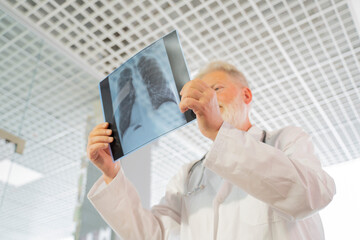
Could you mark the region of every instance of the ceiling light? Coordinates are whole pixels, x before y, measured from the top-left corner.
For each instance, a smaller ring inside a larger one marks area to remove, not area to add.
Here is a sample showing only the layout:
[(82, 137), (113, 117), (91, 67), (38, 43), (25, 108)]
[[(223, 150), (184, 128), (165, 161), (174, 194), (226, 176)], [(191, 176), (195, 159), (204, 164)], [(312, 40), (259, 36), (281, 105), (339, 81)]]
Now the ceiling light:
[[(0, 181), (4, 182), (5, 184), (8, 180), (8, 184), (18, 187), (34, 181), (40, 179), (44, 175), (40, 173), (18, 164), (7, 159), (0, 161)], [(9, 178), (9, 174), (10, 172), (10, 176)]]

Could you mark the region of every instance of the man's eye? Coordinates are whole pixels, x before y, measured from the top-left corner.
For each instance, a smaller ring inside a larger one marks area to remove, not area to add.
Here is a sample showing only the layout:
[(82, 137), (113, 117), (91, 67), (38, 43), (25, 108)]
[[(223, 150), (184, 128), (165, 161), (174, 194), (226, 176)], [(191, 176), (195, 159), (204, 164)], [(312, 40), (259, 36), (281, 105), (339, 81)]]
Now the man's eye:
[(218, 86), (213, 89), (216, 91), (217, 91), (223, 88), (219, 86)]

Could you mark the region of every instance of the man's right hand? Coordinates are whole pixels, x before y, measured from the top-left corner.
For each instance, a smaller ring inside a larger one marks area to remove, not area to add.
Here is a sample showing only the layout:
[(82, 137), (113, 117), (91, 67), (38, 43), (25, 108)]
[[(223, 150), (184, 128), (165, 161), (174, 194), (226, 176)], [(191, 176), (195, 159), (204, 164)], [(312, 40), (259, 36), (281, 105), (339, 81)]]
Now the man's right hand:
[(109, 151), (109, 143), (113, 142), (113, 137), (111, 137), (112, 131), (111, 129), (108, 129), (109, 124), (106, 122), (96, 126), (90, 133), (88, 138), (87, 153), (88, 157), (93, 163), (97, 167), (103, 172), (104, 179), (107, 184), (111, 182), (115, 177), (120, 169), (120, 165), (119, 161), (115, 163), (113, 161)]

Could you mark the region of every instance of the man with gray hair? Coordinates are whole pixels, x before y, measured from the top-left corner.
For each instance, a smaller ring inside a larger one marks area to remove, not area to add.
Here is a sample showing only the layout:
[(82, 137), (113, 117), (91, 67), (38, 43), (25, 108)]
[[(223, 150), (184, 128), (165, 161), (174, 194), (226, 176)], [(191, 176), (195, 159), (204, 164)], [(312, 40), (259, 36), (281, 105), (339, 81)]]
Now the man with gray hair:
[(185, 85), (180, 93), (182, 97), (179, 107), (182, 113), (190, 109), (196, 114), (199, 128), (202, 134), (213, 141), (210, 150), (203, 159), (185, 165), (169, 182), (165, 195), (159, 204), (155, 206), (149, 211), (142, 208), (138, 194), (130, 182), (126, 179), (119, 163), (113, 163), (108, 151), (108, 144), (113, 141), (107, 122), (96, 126), (90, 134), (87, 152), (90, 159), (103, 173), (103, 177), (97, 181), (88, 194), (89, 199), (111, 227), (124, 239), (169, 239), (175, 236), (185, 239), (287, 239), (295, 240), (306, 239), (324, 240), (322, 224), (318, 212), (331, 201), (335, 193), (335, 185), (333, 180), (321, 167), (320, 162), (314, 153), (313, 145), (308, 134), (296, 127), (288, 127), (272, 132), (266, 132), (251, 124), (249, 117), (252, 94), (244, 75), (233, 66), (223, 62), (213, 62), (201, 71), (196, 78)]

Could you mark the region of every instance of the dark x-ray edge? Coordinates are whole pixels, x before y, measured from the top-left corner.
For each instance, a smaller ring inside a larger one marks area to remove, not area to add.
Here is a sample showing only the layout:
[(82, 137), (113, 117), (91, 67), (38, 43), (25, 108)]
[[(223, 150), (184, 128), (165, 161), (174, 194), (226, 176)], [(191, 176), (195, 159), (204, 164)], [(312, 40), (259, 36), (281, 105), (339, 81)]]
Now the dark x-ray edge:
[[(120, 141), (116, 123), (113, 113), (112, 101), (110, 91), (109, 81), (108, 77), (119, 68), (117, 68), (104, 79), (99, 83), (99, 89), (102, 106), (104, 120), (109, 123), (109, 128), (113, 131), (112, 136), (114, 137), (114, 141), (110, 143), (109, 150), (113, 161), (116, 161), (149, 144), (160, 137), (176, 129), (183, 127), (196, 118), (195, 114), (190, 110), (184, 113), (186, 124), (173, 129), (165, 133), (160, 135), (153, 139), (137, 147), (125, 154)], [(181, 99), (180, 92), (182, 88), (190, 79), (189, 71), (188, 70), (186, 61), (184, 57), (178, 34), (176, 29), (168, 34), (146, 47), (140, 51), (123, 63), (120, 67), (125, 64), (131, 59), (153, 45), (160, 40), (163, 39), (166, 51), (178, 93), (180, 99)]]
[(104, 121), (108, 122), (109, 123), (109, 127), (108, 128), (112, 130), (112, 136), (114, 137), (114, 141), (109, 145), (109, 151), (114, 162), (115, 161), (124, 156), (124, 153), (121, 144), (120, 140), (118, 137), (118, 132), (116, 123), (115, 118), (113, 114), (112, 99), (111, 99), (109, 83), (108, 76), (106, 78), (99, 83), (99, 89), (102, 106)]
[[(179, 97), (181, 100), (180, 92), (182, 88), (190, 79), (187, 64), (185, 60), (177, 31), (175, 30), (169, 34), (164, 37), (164, 43), (168, 58), (175, 82), (178, 91)], [(197, 116), (190, 110), (185, 112), (185, 117), (187, 122), (194, 120)], [(183, 74), (185, 72), (188, 74)]]

